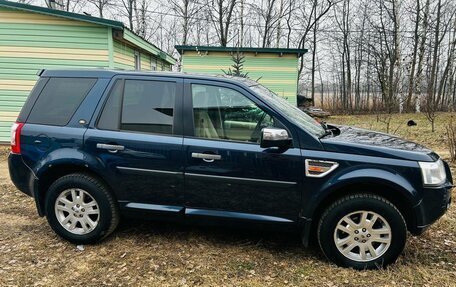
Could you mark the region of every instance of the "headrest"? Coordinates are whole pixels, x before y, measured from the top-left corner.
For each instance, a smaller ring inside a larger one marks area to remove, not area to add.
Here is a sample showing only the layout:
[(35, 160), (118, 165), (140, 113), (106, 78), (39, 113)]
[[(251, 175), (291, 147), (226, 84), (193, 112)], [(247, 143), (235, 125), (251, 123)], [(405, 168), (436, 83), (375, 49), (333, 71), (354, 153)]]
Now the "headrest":
[(217, 105), (216, 97), (215, 95), (211, 95), (205, 91), (201, 91), (196, 93), (193, 95), (193, 106), (196, 108), (205, 108), (216, 107)]

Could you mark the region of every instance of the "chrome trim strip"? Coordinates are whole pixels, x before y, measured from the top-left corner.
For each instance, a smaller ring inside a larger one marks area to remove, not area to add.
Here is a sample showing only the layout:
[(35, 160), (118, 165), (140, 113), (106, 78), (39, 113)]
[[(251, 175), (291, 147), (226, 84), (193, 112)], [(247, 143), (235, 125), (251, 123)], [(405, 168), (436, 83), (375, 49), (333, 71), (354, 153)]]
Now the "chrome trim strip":
[(117, 166), (116, 168), (122, 171), (134, 171), (150, 173), (160, 174), (179, 175), (183, 175), (183, 172), (179, 172), (160, 170), (155, 170), (149, 169), (135, 168), (129, 167)]
[(251, 182), (256, 182), (271, 183), (280, 184), (291, 185), (295, 185), (298, 183), (296, 182), (283, 181), (269, 180), (260, 179), (248, 178), (233, 177), (223, 176), (212, 175), (202, 174), (188, 173), (184, 173), (185, 176), (198, 177), (216, 178), (221, 179), (233, 180)]
[(128, 208), (139, 209), (155, 211), (170, 212), (172, 212), (177, 213), (183, 210), (184, 208), (185, 207), (177, 206), (164, 205), (150, 204), (131, 202), (129, 202), (129, 203), (124, 206)]
[(203, 216), (220, 217), (225, 218), (242, 219), (246, 220), (265, 221), (283, 223), (292, 223), (295, 222), (290, 219), (272, 216), (266, 215), (255, 214), (247, 213), (235, 212), (219, 210), (195, 209), (193, 208), (185, 208), (185, 216)]
[[(305, 175), (308, 177), (320, 178), (325, 176), (327, 175), (336, 169), (339, 165), (339, 163), (331, 161), (327, 161), (310, 159), (305, 159)], [(329, 170), (323, 173), (319, 174), (311, 174), (308, 172), (309, 162), (314, 162), (321, 163), (332, 164), (332, 165)]]

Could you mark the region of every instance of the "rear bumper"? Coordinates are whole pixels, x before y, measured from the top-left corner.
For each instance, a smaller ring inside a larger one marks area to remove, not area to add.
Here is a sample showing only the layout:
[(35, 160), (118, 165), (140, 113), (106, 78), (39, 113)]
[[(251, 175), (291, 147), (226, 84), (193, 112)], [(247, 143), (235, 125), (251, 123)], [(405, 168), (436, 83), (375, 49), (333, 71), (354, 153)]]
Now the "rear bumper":
[(424, 232), (428, 227), (442, 216), (450, 208), (452, 200), (451, 193), (453, 185), (449, 181), (446, 184), (438, 188), (427, 188), (423, 189), (423, 197), (419, 204), (414, 207), (416, 222), (415, 226), (411, 228), (412, 234), (418, 235)]
[(28, 166), (24, 162), (21, 155), (15, 154), (9, 154), (8, 160), (8, 164), (10, 177), (14, 185), (22, 192), (30, 196), (33, 196), (33, 191), (30, 184), (34, 177), (32, 172)]

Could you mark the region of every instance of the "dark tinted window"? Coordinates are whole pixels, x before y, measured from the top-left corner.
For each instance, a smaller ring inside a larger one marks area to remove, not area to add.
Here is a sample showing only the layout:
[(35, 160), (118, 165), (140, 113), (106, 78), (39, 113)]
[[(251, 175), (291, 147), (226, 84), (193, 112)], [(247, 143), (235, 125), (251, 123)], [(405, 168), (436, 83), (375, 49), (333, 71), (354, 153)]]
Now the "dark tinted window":
[(44, 77), (41, 77), (37, 82), (31, 92), (22, 108), (20, 113), (17, 119), (18, 122), (25, 122), (32, 108), (41, 91), (42, 90), (49, 79)]
[(128, 130), (141, 132), (171, 134), (173, 126), (173, 116), (176, 88), (176, 84), (172, 82), (167, 82), (143, 80), (125, 80), (124, 95), (122, 105), (121, 125), (120, 130)]
[(52, 125), (63, 126), (67, 124), (83, 100), (95, 83), (97, 79), (81, 78), (51, 78), (46, 85), (35, 103), (27, 121), (30, 123)]
[(122, 81), (117, 80), (105, 105), (102, 113), (99, 119), (98, 124), (98, 128), (102, 129), (111, 130), (118, 130), (119, 128), (120, 109), (121, 105), (123, 89)]

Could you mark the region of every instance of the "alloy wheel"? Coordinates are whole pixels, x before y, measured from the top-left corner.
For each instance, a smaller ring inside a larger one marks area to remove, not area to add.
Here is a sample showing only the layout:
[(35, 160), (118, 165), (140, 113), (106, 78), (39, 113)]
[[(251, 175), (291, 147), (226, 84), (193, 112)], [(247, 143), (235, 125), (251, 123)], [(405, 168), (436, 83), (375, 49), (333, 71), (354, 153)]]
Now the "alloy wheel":
[(76, 188), (68, 189), (60, 193), (55, 202), (55, 215), (60, 224), (68, 231), (73, 234), (84, 235), (89, 233), (95, 229), (99, 222), (100, 216), (100, 212), (98, 204), (94, 198), (89, 193), (84, 190)]
[(336, 226), (334, 232), (334, 241), (339, 252), (349, 259), (360, 262), (365, 262), (377, 259), (385, 253), (391, 245), (392, 235), (391, 228), (388, 222), (382, 216), (375, 212), (362, 210), (353, 212), (343, 217)]

